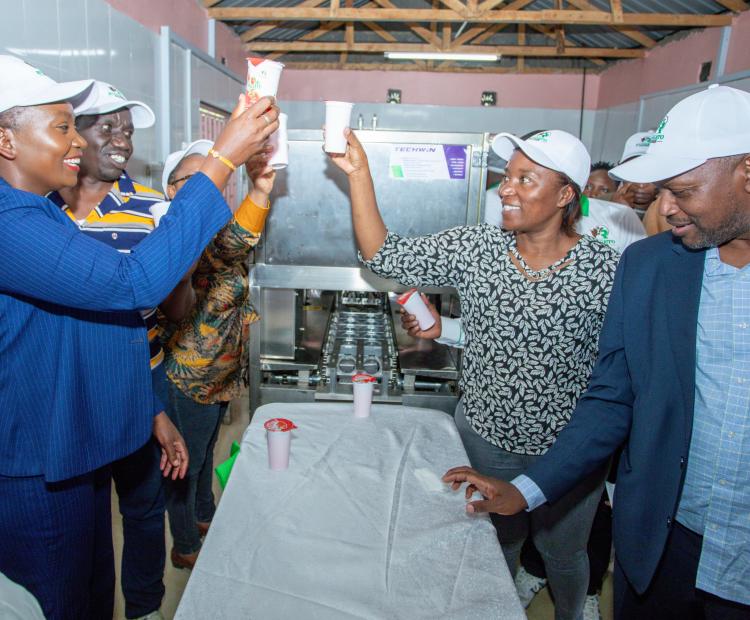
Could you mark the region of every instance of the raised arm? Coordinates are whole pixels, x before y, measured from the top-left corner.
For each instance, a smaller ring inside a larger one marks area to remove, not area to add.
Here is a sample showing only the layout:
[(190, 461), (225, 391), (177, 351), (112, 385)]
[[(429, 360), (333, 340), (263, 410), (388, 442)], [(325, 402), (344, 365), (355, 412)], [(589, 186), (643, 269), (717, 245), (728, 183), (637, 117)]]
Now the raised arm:
[[(83, 234), (45, 198), (15, 191), (0, 206), (0, 290), (7, 293), (76, 308), (103, 311), (142, 309), (156, 306), (167, 296), (213, 236), (230, 217), (230, 212), (220, 193), (231, 173), (230, 166), (211, 156), (198, 175), (189, 181), (175, 199), (170, 212), (161, 225), (129, 254), (123, 254)], [(261, 149), (269, 134), (277, 128), (278, 109), (265, 97), (247, 110), (238, 109), (217, 141), (214, 149), (231, 162), (241, 164)]]
[(353, 223), (356, 241), (364, 260), (371, 260), (382, 246), (386, 238), (387, 230), (378, 209), (371, 175), (366, 154), (361, 144), (354, 133), (348, 127), (345, 131), (348, 144), (346, 154), (334, 154), (330, 156), (333, 162), (347, 174), (349, 181)]

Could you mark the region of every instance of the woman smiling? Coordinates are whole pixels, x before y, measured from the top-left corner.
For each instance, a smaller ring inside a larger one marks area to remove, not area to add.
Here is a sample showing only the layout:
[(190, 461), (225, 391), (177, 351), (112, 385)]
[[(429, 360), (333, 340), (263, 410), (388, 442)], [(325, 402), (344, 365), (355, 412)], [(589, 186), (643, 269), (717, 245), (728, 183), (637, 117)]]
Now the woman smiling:
[[(617, 253), (590, 237), (576, 234), (573, 226), (580, 215), (580, 195), (589, 175), (590, 158), (583, 144), (567, 132), (552, 130), (535, 133), (527, 140), (500, 133), (493, 142), (493, 150), (508, 163), (499, 191), (503, 206), (503, 230), (488, 225), (462, 226), (424, 237), (405, 238), (387, 230), (379, 213), (365, 151), (353, 133), (349, 131), (347, 154), (331, 158), (349, 176), (355, 236), (364, 262), (373, 272), (411, 286), (454, 286), (459, 293), (466, 337), (460, 387), (463, 395), (454, 417), (472, 465), (480, 472), (510, 481), (547, 450), (568, 421), (580, 394), (585, 390), (596, 356), (598, 339), (617, 263)], [(530, 533), (545, 562), (556, 605), (556, 618), (575, 620), (581, 613), (588, 583), (587, 539), (603, 482), (603, 472), (596, 473), (556, 504), (512, 518), (498, 517), (495, 522), (508, 565), (514, 574), (522, 542)]]

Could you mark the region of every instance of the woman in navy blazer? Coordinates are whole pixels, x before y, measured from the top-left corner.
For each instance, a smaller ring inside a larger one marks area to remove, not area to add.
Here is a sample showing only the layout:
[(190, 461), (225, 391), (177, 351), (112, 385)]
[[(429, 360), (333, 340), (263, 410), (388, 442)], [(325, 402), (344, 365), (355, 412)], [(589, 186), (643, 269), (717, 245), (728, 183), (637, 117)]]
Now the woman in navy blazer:
[[(278, 110), (267, 97), (246, 110), (242, 102), (214, 146), (215, 153), (174, 200), (172, 222), (159, 228), (127, 255), (85, 236), (45, 195), (50, 191), (75, 184), (81, 153), (86, 143), (75, 130), (71, 101), (86, 96), (91, 82), (59, 84), (14, 56), (0, 56), (0, 209), (0, 355), (0, 561), (0, 572), (29, 589), (39, 600), (47, 618), (106, 618), (112, 615), (114, 576), (112, 554), (109, 477), (107, 464), (139, 448), (151, 435), (153, 418), (164, 408), (152, 395), (147, 335), (137, 310), (156, 306), (172, 289), (231, 214), (221, 194), (234, 168), (261, 150), (268, 135), (276, 129)], [(188, 463), (173, 452), (171, 465), (184, 470)]]

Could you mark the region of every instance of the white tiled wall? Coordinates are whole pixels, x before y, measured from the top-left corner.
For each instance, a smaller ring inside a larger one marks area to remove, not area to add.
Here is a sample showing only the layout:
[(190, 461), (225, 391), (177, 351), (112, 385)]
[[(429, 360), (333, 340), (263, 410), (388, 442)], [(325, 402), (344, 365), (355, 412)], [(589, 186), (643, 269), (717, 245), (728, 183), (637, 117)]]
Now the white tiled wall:
[[(111, 82), (129, 98), (145, 102), (158, 114), (157, 100), (159, 72), (159, 36), (113, 8), (103, 0), (5, 0), (6, 10), (0, 23), (0, 51), (20, 56), (58, 81), (93, 78)], [(183, 88), (185, 58), (181, 47), (171, 44), (171, 100), (170, 145), (172, 150), (180, 148), (182, 144), (198, 137), (198, 104), (202, 100), (231, 111), (242, 84), (193, 56), (192, 94), (186, 101)], [(135, 154), (128, 167), (129, 172), (140, 181), (159, 188), (162, 163), (158, 156), (157, 133), (159, 120), (157, 115), (157, 126), (135, 131)], [(184, 127), (186, 105), (192, 106), (192, 128)]]

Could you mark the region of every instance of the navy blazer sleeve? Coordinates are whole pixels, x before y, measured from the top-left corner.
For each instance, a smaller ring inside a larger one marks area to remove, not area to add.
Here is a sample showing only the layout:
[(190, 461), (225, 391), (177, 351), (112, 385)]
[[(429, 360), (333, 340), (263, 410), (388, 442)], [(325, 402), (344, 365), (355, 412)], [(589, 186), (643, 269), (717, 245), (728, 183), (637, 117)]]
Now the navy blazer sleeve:
[(159, 227), (128, 254), (124, 254), (82, 233), (48, 199), (16, 190), (5, 194), (0, 211), (0, 289), (5, 292), (74, 308), (99, 311), (131, 310), (153, 308), (163, 301), (218, 230), (228, 221), (231, 213), (218, 189), (204, 174), (196, 174), (179, 192)]
[(549, 451), (525, 472), (540, 488), (548, 501), (554, 502), (585, 476), (606, 461), (628, 436), (632, 418), (634, 397), (629, 369), (625, 353), (624, 332), (624, 298), (623, 283), (626, 279), (629, 253), (627, 249), (619, 263), (599, 341), (599, 355), (587, 390), (581, 398), (568, 425), (563, 430)]

